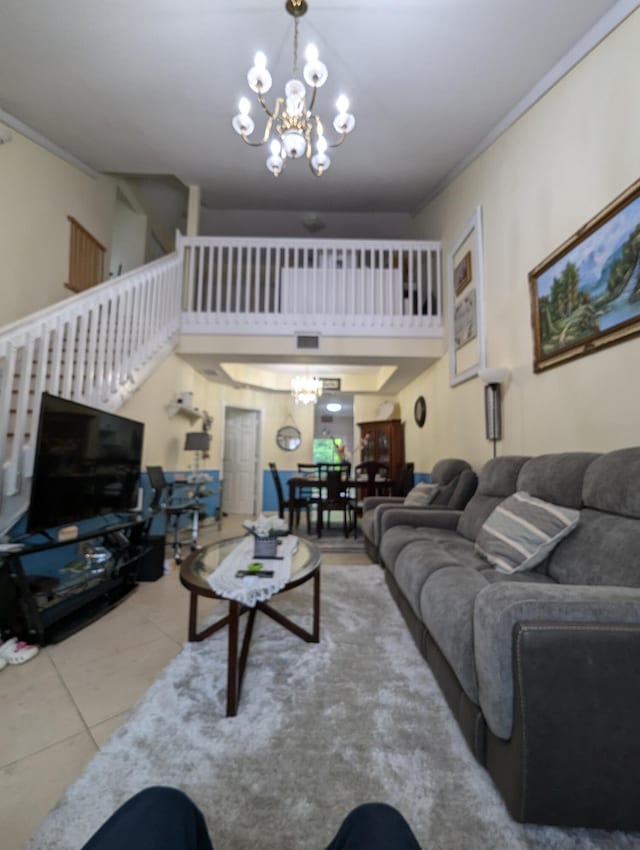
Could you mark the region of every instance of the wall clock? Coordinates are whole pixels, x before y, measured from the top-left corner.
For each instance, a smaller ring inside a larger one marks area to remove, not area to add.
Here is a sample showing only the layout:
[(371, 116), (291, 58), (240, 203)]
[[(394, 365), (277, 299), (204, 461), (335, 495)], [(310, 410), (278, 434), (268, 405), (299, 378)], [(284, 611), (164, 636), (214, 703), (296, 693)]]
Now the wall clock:
[(419, 396), (416, 400), (414, 406), (414, 416), (416, 424), (421, 428), (424, 426), (427, 414), (427, 407), (425, 399), (423, 396)]

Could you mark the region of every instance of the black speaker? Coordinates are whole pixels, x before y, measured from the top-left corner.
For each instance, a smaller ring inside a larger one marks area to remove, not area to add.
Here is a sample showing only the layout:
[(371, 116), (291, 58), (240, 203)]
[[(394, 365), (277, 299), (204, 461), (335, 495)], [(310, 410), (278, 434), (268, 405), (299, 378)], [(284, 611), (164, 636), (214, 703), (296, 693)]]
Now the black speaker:
[(166, 546), (165, 535), (161, 536), (149, 536), (148, 541), (149, 550), (139, 559), (136, 577), (138, 581), (155, 581), (164, 575), (165, 546)]

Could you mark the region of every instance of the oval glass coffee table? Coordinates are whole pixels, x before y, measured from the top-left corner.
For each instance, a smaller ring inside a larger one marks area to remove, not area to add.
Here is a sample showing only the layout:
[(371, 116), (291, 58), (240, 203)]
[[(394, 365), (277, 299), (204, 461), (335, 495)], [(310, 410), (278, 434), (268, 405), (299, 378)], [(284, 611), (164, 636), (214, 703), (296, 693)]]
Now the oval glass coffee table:
[[(290, 579), (274, 597), (313, 579), (313, 619), (311, 632), (304, 629), (265, 602), (258, 601), (254, 607), (250, 608), (233, 599), (227, 599), (229, 606), (228, 614), (201, 631), (197, 632), (197, 614), (198, 598), (202, 596), (215, 599), (225, 599), (211, 588), (207, 580), (228, 556), (246, 537), (239, 537), (211, 544), (192, 554), (181, 564), (180, 581), (190, 592), (188, 638), (189, 642), (200, 641), (228, 625), (227, 692), (227, 716), (235, 716), (237, 712), (242, 682), (247, 659), (256, 612), (261, 611), (306, 642), (319, 642), (320, 620), (320, 550), (313, 544), (300, 538), (292, 558)], [(239, 617), (248, 612), (248, 618), (239, 655)]]

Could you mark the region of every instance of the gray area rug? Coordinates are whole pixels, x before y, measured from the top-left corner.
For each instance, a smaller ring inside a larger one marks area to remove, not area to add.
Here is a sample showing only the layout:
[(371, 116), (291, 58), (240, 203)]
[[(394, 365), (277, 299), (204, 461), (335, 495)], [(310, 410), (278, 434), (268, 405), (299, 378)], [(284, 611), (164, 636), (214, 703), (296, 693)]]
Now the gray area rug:
[(324, 530), (320, 538), (315, 534), (307, 535), (300, 530), (302, 529), (297, 529), (296, 534), (304, 539), (308, 540), (317, 546), (322, 552), (329, 552), (364, 553), (364, 542), (360, 533), (356, 539), (352, 536), (346, 537), (341, 529), (334, 529)]
[[(322, 643), (306, 644), (265, 617), (258, 614), (238, 717), (225, 718), (226, 637), (219, 633), (200, 644), (187, 645), (146, 693), (126, 723), (99, 752), (28, 843), (27, 850), (77, 850), (117, 806), (139, 790), (152, 784), (175, 785), (190, 795), (205, 814), (216, 850), (320, 850), (328, 843), (345, 814), (359, 802), (379, 800), (394, 804), (410, 822), (424, 850), (590, 850), (639, 848), (640, 835), (515, 825), (486, 773), (471, 756), (429, 670), (412, 641), (377, 566), (322, 567)], [(281, 596), (275, 602), (283, 612), (310, 627), (311, 583)]]

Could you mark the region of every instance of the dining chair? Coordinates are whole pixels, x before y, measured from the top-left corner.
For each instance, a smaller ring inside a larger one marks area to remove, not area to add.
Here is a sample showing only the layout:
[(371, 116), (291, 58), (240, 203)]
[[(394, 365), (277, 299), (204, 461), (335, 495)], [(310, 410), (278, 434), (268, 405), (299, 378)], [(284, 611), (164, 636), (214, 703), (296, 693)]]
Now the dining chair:
[(368, 485), (366, 490), (358, 490), (359, 501), (366, 496), (377, 496), (383, 482), (388, 482), (390, 473), (389, 465), (376, 461), (369, 461), (357, 464), (354, 470), (356, 479), (365, 479)]
[(327, 514), (327, 528), (330, 528), (331, 512), (338, 512), (342, 513), (344, 535), (348, 537), (353, 524), (353, 514), (355, 506), (349, 491), (350, 464), (322, 464), (323, 482), (321, 489), (321, 497), (318, 503), (318, 514), (317, 533), (320, 538), (324, 524), (324, 515)]
[[(278, 514), (281, 519), (284, 519), (285, 511), (289, 511), (291, 506), (289, 500), (285, 498), (282, 483), (275, 463), (269, 461), (269, 468), (271, 472), (275, 488), (278, 501)], [(307, 527), (307, 534), (311, 534), (310, 500), (303, 496), (298, 495), (294, 500), (293, 507), (295, 526), (297, 528), (300, 522), (300, 513), (304, 509), (306, 513)]]
[(391, 489), (391, 496), (406, 496), (413, 487), (414, 485), (414, 462), (407, 462), (402, 466), (398, 477), (393, 483)]

